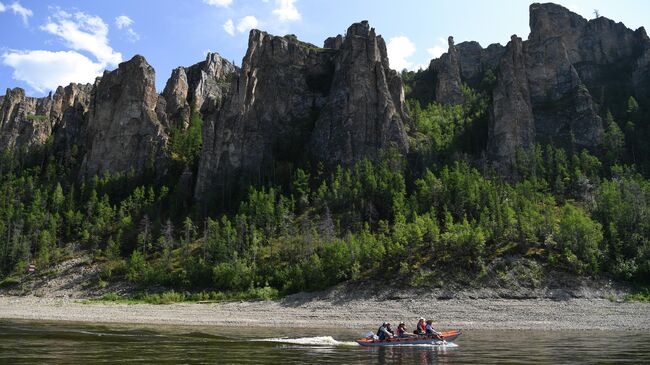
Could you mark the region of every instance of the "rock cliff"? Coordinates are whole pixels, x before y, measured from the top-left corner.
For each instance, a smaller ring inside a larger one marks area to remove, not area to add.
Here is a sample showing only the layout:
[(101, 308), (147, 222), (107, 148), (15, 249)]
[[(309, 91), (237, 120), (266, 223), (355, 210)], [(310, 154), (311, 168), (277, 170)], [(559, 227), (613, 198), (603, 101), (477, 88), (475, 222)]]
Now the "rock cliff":
[(404, 105), (404, 93), (401, 79), (397, 73), (389, 67), (385, 42), (381, 36), (377, 36), (374, 29), (369, 27), (367, 21), (350, 26), (340, 46), (334, 62), (333, 80), (326, 103), (316, 122), (311, 139), (311, 151), (317, 159), (331, 165), (340, 163), (344, 165), (349, 165), (363, 158), (375, 159), (379, 150), (393, 147), (403, 153), (408, 150), (404, 122), (408, 119)]
[[(326, 39), (323, 48), (299, 41), (294, 35), (279, 37), (256, 30), (251, 31), (247, 51), (240, 69), (213, 52), (194, 66), (175, 68), (161, 95), (156, 92), (154, 70), (140, 55), (120, 65), (115, 71), (107, 72), (92, 85), (70, 84), (43, 98), (29, 98), (21, 88), (9, 89), (0, 99), (0, 149), (20, 150), (48, 144), (57, 155), (82, 160), (81, 176), (116, 172), (153, 170), (164, 174), (169, 152), (167, 148), (170, 132), (188, 127), (193, 111), (203, 118), (203, 147), (195, 180), (195, 197), (234, 185), (269, 181), (306, 162), (349, 165), (363, 158), (375, 159), (381, 149), (394, 148), (402, 153), (409, 151), (405, 126), (408, 122), (402, 78), (390, 67), (384, 40), (365, 21), (351, 25), (346, 34)], [(629, 95), (646, 104), (650, 102), (650, 39), (643, 28), (633, 30), (603, 17), (588, 20), (556, 4), (531, 4), (530, 9), (530, 34), (527, 41), (514, 36), (506, 47), (496, 44), (484, 48), (476, 42), (455, 43), (450, 36), (448, 51), (413, 78), (410, 96), (424, 103), (458, 104), (464, 102), (463, 83), (479, 90), (490, 98), (487, 155), (498, 163), (511, 164), (517, 150), (539, 142), (596, 149), (604, 138), (602, 115), (612, 108), (622, 108)]]
[(188, 127), (192, 111), (208, 114), (214, 113), (226, 94), (232, 78), (236, 72), (235, 66), (222, 58), (218, 53), (208, 53), (205, 60), (190, 67), (179, 67), (173, 70), (172, 74), (162, 94), (166, 103), (165, 111), (168, 117), (171, 127), (182, 128)]
[[(649, 80), (647, 51), (650, 47), (650, 41), (642, 28), (636, 31), (628, 29), (624, 25), (602, 17), (588, 20), (558, 5), (550, 4), (531, 4), (530, 9), (530, 37), (523, 45), (523, 54), (525, 61), (525, 71), (534, 121), (527, 134), (534, 135), (534, 140), (541, 143), (550, 142), (555, 144), (580, 148), (597, 148), (602, 141), (604, 131), (601, 116), (605, 106), (623, 105), (627, 97), (632, 95), (642, 99), (647, 98), (647, 83), (637, 80)], [(530, 141), (526, 139), (517, 139), (497, 131), (518, 130), (522, 125), (513, 120), (512, 115), (529, 115), (528, 106), (521, 102), (519, 108), (512, 105), (512, 113), (497, 113), (498, 105), (497, 100), (503, 93), (503, 80), (499, 80), (494, 93), (494, 119), (491, 124), (489, 145), (491, 154), (500, 162), (511, 161), (513, 148), (529, 146)], [(499, 72), (500, 77), (511, 73), (512, 64), (501, 62)], [(512, 87), (521, 89), (522, 85)], [(504, 145), (508, 151), (502, 151)]]
[[(411, 87), (413, 91), (411, 95), (423, 104), (434, 102), (445, 104), (457, 104), (462, 102), (461, 84), (465, 84), (488, 93), (491, 99), (487, 154), (495, 161), (508, 163), (513, 161), (517, 148), (525, 148), (533, 143), (551, 143), (579, 148), (596, 148), (601, 144), (604, 132), (601, 115), (608, 109), (623, 106), (627, 97), (634, 96), (639, 100), (650, 100), (650, 40), (643, 28), (633, 31), (624, 25), (602, 17), (588, 20), (556, 4), (534, 4), (530, 5), (530, 35), (526, 42), (515, 36), (505, 49), (499, 45), (491, 45), (485, 49), (475, 42), (463, 42), (455, 46), (450, 36), (448, 52), (433, 60), (428, 69), (416, 75)], [(489, 69), (497, 76), (496, 84), (487, 84), (483, 82)]]
[(155, 88), (155, 72), (142, 56), (135, 56), (131, 60), (121, 63), (116, 70), (105, 73), (95, 87), (94, 96), (89, 113), (87, 132), (87, 150), (82, 166), (82, 174), (87, 177), (106, 172), (133, 172), (140, 173), (148, 169), (159, 170), (164, 167), (164, 153), (168, 137), (163, 125), (158, 117), (159, 97)]
[[(34, 98), (25, 96), (25, 92), (22, 88), (8, 89), (5, 95), (0, 100), (0, 150), (12, 150), (23, 149), (27, 150), (45, 144), (56, 130), (66, 130), (71, 126), (82, 122), (89, 105), (92, 85), (71, 84), (65, 88), (59, 87), (55, 93), (42, 98)], [(58, 147), (58, 138), (54, 138), (54, 142)]]
[(272, 178), (278, 168), (306, 161), (311, 156), (327, 165), (352, 163), (365, 157), (374, 158), (380, 149), (394, 146), (404, 153), (407, 149), (403, 123), (407, 116), (404, 109), (403, 85), (397, 73), (389, 68), (385, 43), (366, 22), (351, 25), (346, 35), (325, 40), (326, 49), (301, 42), (292, 35), (279, 37), (255, 30), (250, 32), (248, 49), (238, 76), (233, 78), (230, 95), (222, 108), (204, 121), (204, 144), (197, 179), (196, 196), (201, 197), (214, 188), (227, 189), (240, 182), (260, 182)]
[(464, 99), (462, 92), (462, 88), (461, 73), (460, 69), (461, 61), (459, 53), (454, 43), (453, 37), (448, 37), (448, 52), (444, 54), (437, 60), (432, 63), (432, 66), (436, 75), (435, 96), (436, 101), (445, 104), (461, 104)]
[(488, 142), (488, 152), (490, 157), (497, 160), (513, 161), (517, 148), (530, 146), (535, 140), (535, 126), (532, 106), (526, 71), (526, 66), (522, 39), (513, 35), (499, 64), (498, 82), (493, 92), (492, 116), (489, 129)]

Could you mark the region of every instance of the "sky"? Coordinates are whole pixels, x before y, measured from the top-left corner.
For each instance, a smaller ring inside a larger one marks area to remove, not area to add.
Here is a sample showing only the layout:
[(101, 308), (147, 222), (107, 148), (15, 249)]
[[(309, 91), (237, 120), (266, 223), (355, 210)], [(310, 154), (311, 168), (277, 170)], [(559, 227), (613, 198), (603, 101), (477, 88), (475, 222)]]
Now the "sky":
[[(485, 47), (492, 43), (506, 44), (514, 33), (525, 39), (528, 35), (528, 7), (532, 1), (516, 0), (458, 0), (450, 1), (428, 0), (118, 0), (0, 0), (0, 96), (6, 88), (21, 87), (26, 89), (28, 95), (43, 96), (58, 86), (76, 82), (92, 82), (106, 70), (111, 70), (137, 54), (142, 54), (155, 69), (157, 87), (161, 92), (173, 68), (180, 66), (189, 66), (204, 59), (207, 52), (216, 52), (239, 66), (246, 50), (249, 29), (256, 28), (278, 35), (294, 34), (301, 40), (321, 46), (327, 37), (345, 33), (350, 24), (366, 19), (386, 41), (391, 67), (398, 70), (426, 68), (431, 59), (447, 51), (447, 36), (454, 36), (456, 43), (473, 39)], [(593, 18), (595, 8), (603, 16), (622, 22), (631, 29), (650, 25), (650, 0), (558, 0), (557, 2), (589, 19)]]

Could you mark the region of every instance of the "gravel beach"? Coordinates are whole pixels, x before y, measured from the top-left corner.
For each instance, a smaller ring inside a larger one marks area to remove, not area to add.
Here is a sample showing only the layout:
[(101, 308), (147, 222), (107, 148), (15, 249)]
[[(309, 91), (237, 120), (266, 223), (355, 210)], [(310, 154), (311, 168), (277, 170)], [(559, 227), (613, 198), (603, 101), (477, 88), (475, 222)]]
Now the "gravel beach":
[(6, 319), (91, 322), (96, 323), (197, 325), (277, 327), (373, 328), (384, 320), (414, 322), (418, 316), (433, 318), (439, 328), (486, 329), (494, 328), (503, 329), (585, 330), (589, 329), (612, 330), (650, 330), (650, 304), (613, 302), (606, 299), (573, 299), (563, 300), (541, 299), (472, 299), (426, 300), (416, 299), (335, 301), (311, 298), (305, 294), (276, 301), (227, 302), (202, 304), (188, 303), (164, 305), (96, 303), (83, 304), (79, 299), (0, 296), (0, 318)]
[(88, 258), (81, 257), (62, 263), (55, 268), (56, 275), (45, 275), (25, 282), (22, 287), (0, 290), (0, 319), (91, 322), (96, 323), (194, 325), (276, 327), (354, 328), (373, 329), (383, 321), (403, 321), (412, 326), (419, 316), (433, 319), (439, 328), (486, 329), (501, 329), (586, 330), (590, 329), (650, 331), (650, 303), (625, 302), (621, 300), (629, 290), (608, 281), (590, 282), (560, 276), (550, 287), (531, 289), (522, 287), (469, 289), (448, 287), (444, 289), (404, 288), (400, 285), (377, 282), (351, 282), (336, 286), (323, 292), (294, 294), (276, 301), (237, 301), (214, 303), (183, 303), (163, 305), (143, 304), (122, 304), (106, 302), (87, 302), (85, 298), (97, 298), (107, 292), (118, 292), (128, 295), (133, 289), (119, 283), (98, 292), (91, 284), (97, 268), (86, 264)]

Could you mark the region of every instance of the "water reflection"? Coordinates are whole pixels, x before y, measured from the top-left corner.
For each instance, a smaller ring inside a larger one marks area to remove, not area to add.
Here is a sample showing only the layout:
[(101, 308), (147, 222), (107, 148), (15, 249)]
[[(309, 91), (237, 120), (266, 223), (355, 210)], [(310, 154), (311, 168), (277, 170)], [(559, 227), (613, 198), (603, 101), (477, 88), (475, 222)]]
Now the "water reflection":
[(512, 364), (603, 363), (626, 362), (634, 364), (650, 363), (650, 333), (636, 332), (569, 331), (467, 331), (457, 340), (457, 346), (422, 346), (362, 347), (350, 342), (359, 336), (356, 330), (220, 328), (216, 327), (106, 326), (56, 323), (0, 321), (0, 364), (67, 363), (73, 364), (130, 363), (292, 364), (316, 363), (349, 364)]
[(453, 363), (453, 359), (454, 351), (459, 348), (455, 346), (438, 346), (434, 347), (430, 346), (400, 346), (398, 347), (368, 347), (363, 349), (372, 354), (368, 358), (376, 358), (379, 364), (419, 364), (423, 365), (432, 364), (448, 364)]

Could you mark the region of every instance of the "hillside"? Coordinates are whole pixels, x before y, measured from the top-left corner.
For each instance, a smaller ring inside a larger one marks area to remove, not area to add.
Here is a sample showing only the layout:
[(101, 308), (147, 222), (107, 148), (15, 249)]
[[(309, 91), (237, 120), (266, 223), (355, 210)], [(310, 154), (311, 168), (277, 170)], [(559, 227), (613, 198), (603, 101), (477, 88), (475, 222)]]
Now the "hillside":
[(528, 40), (513, 35), (508, 45), (456, 44), (450, 36), (448, 52), (418, 72), (391, 70), (383, 38), (365, 21), (351, 25), (346, 34), (326, 39), (322, 47), (299, 41), (294, 35), (276, 36), (257, 30), (250, 31), (248, 49), (239, 69), (213, 52), (196, 65), (174, 69), (161, 95), (155, 90), (155, 70), (139, 55), (87, 85), (71, 84), (44, 98), (30, 98), (18, 87), (0, 97), (0, 278), (4, 287), (20, 281), (30, 263), (43, 272), (67, 259), (88, 255), (98, 289), (124, 282), (140, 291), (167, 289), (272, 296), (325, 289), (346, 281), (388, 282), (392, 286), (481, 289), (486, 287), (539, 292), (567, 277), (567, 286), (612, 278), (633, 285), (648, 285), (650, 273), (650, 39), (643, 28), (632, 30), (603, 16), (589, 21), (556, 4), (531, 4)]

